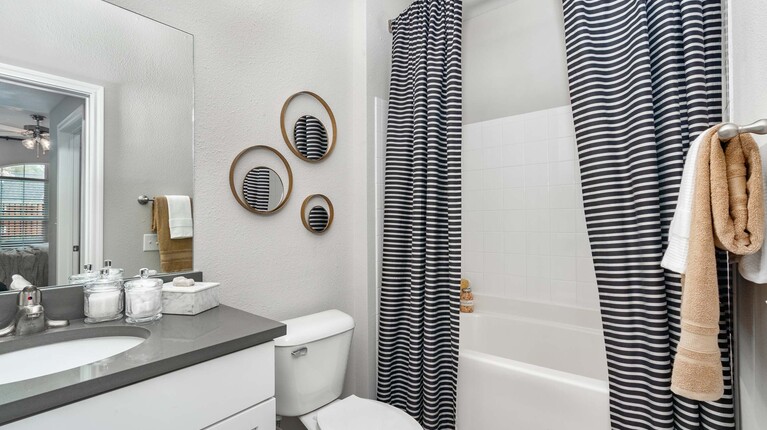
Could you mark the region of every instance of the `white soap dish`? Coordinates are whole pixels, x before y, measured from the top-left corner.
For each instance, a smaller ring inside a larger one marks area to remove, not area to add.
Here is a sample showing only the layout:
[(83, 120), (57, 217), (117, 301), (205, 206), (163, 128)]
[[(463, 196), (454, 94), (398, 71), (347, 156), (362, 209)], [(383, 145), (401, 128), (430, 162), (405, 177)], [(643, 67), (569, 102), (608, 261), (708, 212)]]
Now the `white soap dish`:
[(183, 287), (173, 286), (172, 282), (164, 284), (162, 290), (163, 314), (188, 315), (195, 315), (218, 306), (219, 305), (218, 290), (220, 283), (214, 282), (198, 282), (189, 287)]

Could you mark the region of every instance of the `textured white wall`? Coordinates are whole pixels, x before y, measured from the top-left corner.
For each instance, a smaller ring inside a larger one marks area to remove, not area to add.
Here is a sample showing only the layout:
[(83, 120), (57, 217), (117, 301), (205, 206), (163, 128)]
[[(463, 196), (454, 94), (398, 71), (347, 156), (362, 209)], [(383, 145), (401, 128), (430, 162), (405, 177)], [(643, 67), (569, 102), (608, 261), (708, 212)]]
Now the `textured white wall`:
[[(192, 33), (195, 39), (195, 267), (204, 271), (207, 279), (223, 282), (222, 302), (270, 318), (285, 319), (336, 307), (355, 316), (356, 327), (346, 391), (366, 395), (372, 394), (372, 349), (368, 294), (367, 257), (368, 241), (366, 111), (368, 104), (368, 65), (386, 64), (389, 51), (371, 52), (367, 40), (367, 4), (351, 0), (295, 0), (287, 2), (240, 0), (223, 3), (201, 0), (189, 1), (113, 0), (116, 4)], [(295, 180), (292, 198), (280, 212), (268, 217), (258, 217), (240, 208), (231, 196), (228, 184), (228, 168), (233, 158), (241, 149), (254, 144), (270, 145), (284, 154), (291, 164)], [(279, 121), (280, 108), (287, 97), (300, 90), (314, 90), (329, 103), (338, 121), (339, 137), (334, 153), (322, 163), (310, 164), (297, 159), (282, 142)], [(302, 200), (312, 193), (325, 193), (333, 202), (336, 216), (333, 226), (321, 237), (304, 230), (299, 214)], [(380, 84), (370, 86), (380, 90)]]
[[(230, 2), (184, 1), (118, 0), (113, 3), (195, 34), (195, 152), (196, 268), (204, 271), (208, 279), (223, 282), (223, 302), (271, 317), (283, 319), (334, 307), (349, 310), (350, 215), (352, 206), (348, 193), (353, 179), (350, 168), (353, 145), (351, 137), (351, 11), (349, 0), (276, 2), (243, 0)], [(231, 161), (242, 149), (255, 144), (269, 145), (283, 153), (291, 165), (295, 180), (292, 198), (281, 211), (269, 217), (256, 216), (240, 207), (229, 192), (228, 173)], [(317, 164), (304, 163), (288, 151), (280, 134), (279, 113), (287, 96), (304, 89), (312, 90), (324, 97), (334, 111), (339, 126), (339, 137), (335, 151), (327, 160)], [(334, 224), (324, 236), (313, 235), (302, 227), (299, 211), (302, 200), (307, 194), (323, 192), (334, 202), (336, 214)]]
[[(159, 253), (142, 253), (142, 235), (151, 231), (151, 209), (137, 204), (136, 197), (141, 194), (192, 194), (192, 73), (192, 43), (189, 35), (130, 13), (99, 0), (30, 0), (0, 2), (0, 16), (4, 17), (0, 30), (0, 62), (105, 86), (105, 197), (104, 255), (129, 273), (137, 273), (140, 267), (159, 267)], [(30, 31), (30, 17), (35, 17), (34, 31)], [(83, 262), (98, 266), (101, 262)]]
[[(764, 72), (767, 68), (767, 50), (764, 45), (767, 40), (767, 11), (762, 0), (730, 0), (729, 19), (731, 91), (730, 98), (732, 121), (740, 123), (748, 123), (761, 118), (767, 118), (767, 82), (764, 78)], [(738, 320), (740, 332), (740, 359), (741, 429), (746, 430), (764, 429), (767, 421), (767, 303), (767, 285), (758, 285), (744, 282), (739, 289), (740, 301)], [(760, 136), (756, 138), (762, 146), (767, 144), (767, 137)]]
[[(464, 123), (468, 124), (561, 106), (569, 104), (562, 5), (561, 0), (519, 0), (511, 2), (495, 0), (473, 2), (464, 25), (463, 63), (464, 71)], [(488, 11), (475, 16), (472, 11), (478, 12)], [(504, 3), (510, 3), (500, 7)]]

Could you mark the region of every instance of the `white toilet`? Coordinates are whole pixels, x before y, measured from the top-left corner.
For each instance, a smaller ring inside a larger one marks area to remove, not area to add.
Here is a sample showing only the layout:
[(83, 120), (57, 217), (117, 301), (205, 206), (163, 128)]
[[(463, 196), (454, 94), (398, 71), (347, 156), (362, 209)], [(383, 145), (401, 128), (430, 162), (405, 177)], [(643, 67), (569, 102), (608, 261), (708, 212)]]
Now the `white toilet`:
[(276, 409), (279, 416), (298, 417), (308, 430), (422, 430), (421, 426), (411, 417), (401, 410), (386, 404), (353, 396), (340, 400), (354, 326), (353, 318), (337, 309), (283, 321), (287, 326), (287, 334), (275, 340), (276, 362)]

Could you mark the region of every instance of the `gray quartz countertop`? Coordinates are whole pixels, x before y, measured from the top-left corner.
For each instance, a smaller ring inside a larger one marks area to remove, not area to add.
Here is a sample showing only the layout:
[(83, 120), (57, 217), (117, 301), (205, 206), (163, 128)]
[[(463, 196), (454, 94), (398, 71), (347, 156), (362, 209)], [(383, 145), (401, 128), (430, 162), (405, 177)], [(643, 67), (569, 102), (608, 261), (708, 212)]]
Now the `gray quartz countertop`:
[[(22, 337), (0, 340), (0, 354), (30, 347), (89, 337), (108, 336), (132, 336), (145, 337), (145, 341), (133, 348), (114, 356), (76, 368), (36, 378), (0, 385), (0, 426), (7, 423), (148, 379), (270, 341), (285, 334), (287, 328), (281, 323), (223, 305), (194, 316), (164, 315), (162, 319), (151, 323), (134, 325), (119, 321), (96, 324), (84, 324), (82, 320), (73, 321), (67, 328), (50, 329), (43, 333)], [(1, 372), (14, 372), (12, 368), (2, 368)]]

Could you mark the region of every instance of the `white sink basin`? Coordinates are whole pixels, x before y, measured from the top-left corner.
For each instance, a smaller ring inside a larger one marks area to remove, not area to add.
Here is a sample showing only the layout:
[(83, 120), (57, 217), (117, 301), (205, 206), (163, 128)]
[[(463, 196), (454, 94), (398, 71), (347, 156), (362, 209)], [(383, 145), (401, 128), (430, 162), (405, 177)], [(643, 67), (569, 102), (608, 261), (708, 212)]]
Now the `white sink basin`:
[(0, 368), (5, 369), (0, 374), (0, 384), (5, 384), (43, 376), (75, 368), (113, 356), (128, 350), (140, 344), (146, 339), (142, 337), (130, 336), (105, 336), (72, 340), (27, 348), (15, 351), (0, 354)]

